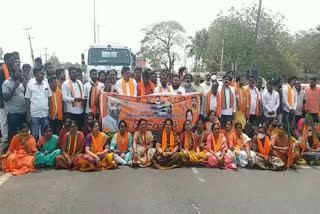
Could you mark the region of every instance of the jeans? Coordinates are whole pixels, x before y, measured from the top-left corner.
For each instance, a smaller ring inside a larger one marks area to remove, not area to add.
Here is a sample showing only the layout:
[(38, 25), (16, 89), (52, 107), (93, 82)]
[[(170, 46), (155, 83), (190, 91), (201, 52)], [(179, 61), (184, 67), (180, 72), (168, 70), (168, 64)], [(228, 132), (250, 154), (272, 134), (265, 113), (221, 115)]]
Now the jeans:
[(288, 131), (288, 127), (289, 123), (291, 128), (294, 124), (292, 123), (294, 122), (294, 118), (295, 114), (294, 113), (290, 113), (285, 111), (283, 111), (283, 125), (287, 133)]
[(12, 137), (18, 133), (19, 133), (20, 128), (22, 124), (26, 122), (27, 118), (25, 112), (24, 114), (12, 113), (8, 113), (7, 117), (8, 121), (8, 141), (10, 144)]
[(0, 125), (2, 137), (2, 142), (4, 142), (8, 141), (8, 132), (7, 115), (7, 111), (5, 106), (4, 108), (0, 108)]
[(61, 121), (57, 119), (54, 119), (50, 121), (50, 126), (52, 130), (53, 134), (58, 135), (59, 137), (59, 133), (63, 125), (63, 121), (61, 119)]
[(226, 122), (230, 120), (231, 122), (232, 120), (232, 115), (221, 115), (221, 125), (222, 127), (220, 128), (225, 129)]
[(44, 133), (44, 128), (49, 124), (48, 117), (40, 118), (32, 117), (32, 123), (31, 130), (32, 134), (36, 139), (37, 141), (39, 138), (39, 130), (41, 127), (41, 133), (42, 137)]

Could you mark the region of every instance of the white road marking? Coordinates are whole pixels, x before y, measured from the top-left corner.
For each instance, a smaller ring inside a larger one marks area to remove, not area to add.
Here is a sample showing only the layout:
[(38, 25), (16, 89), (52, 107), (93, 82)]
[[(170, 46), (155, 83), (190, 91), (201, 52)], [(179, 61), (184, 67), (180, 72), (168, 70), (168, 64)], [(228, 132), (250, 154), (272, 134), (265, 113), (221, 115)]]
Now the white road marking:
[(200, 173), (196, 168), (192, 168), (192, 170), (200, 182), (206, 183), (204, 182), (206, 182), (204, 178), (202, 177)]
[(193, 211), (194, 210), (198, 213), (196, 214), (201, 214), (200, 209), (195, 205), (197, 204), (192, 204)]
[(0, 187), (2, 185), (12, 176), (11, 173), (7, 173), (3, 175), (0, 177)]

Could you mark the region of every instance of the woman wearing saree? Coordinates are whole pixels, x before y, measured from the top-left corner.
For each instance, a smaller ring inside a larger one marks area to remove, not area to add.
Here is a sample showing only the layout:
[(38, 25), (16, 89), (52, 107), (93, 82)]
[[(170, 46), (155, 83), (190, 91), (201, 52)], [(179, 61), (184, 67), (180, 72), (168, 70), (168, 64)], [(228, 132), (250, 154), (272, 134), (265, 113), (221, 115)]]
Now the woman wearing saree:
[(199, 119), (196, 124), (194, 132), (195, 134), (199, 135), (200, 139), (199, 137), (199, 145), (200, 151), (202, 151), (206, 150), (206, 142), (208, 133), (206, 129), (204, 129), (204, 121), (201, 119)]
[(209, 134), (207, 138), (207, 161), (206, 163), (208, 167), (213, 168), (227, 169), (232, 170), (236, 170), (236, 165), (233, 161), (233, 159), (231, 155), (227, 153), (228, 149), (228, 146), (227, 141), (223, 133), (220, 132), (220, 124), (216, 123), (212, 125), (212, 134)]
[(153, 166), (158, 169), (170, 169), (178, 167), (182, 164), (182, 161), (179, 152), (179, 146), (180, 140), (178, 136), (173, 130), (173, 120), (169, 118), (167, 118), (164, 122), (165, 127), (161, 134), (159, 134), (157, 141), (156, 147), (156, 151), (153, 157)]
[(82, 131), (84, 135), (85, 136), (86, 136), (91, 133), (92, 129), (91, 126), (92, 128), (92, 123), (94, 120), (94, 114), (91, 112), (89, 112), (87, 116), (87, 119), (83, 128), (82, 127)]
[(56, 156), (61, 154), (61, 150), (57, 148), (59, 142), (59, 138), (57, 135), (53, 135), (51, 127), (49, 125), (44, 128), (44, 136), (41, 137), (38, 141), (37, 146), (39, 151), (35, 153), (35, 157), (36, 157), (34, 165), (37, 167), (46, 166), (52, 167), (56, 165)]
[(94, 121), (93, 123), (92, 132), (86, 137), (85, 148), (85, 153), (87, 154), (84, 154), (81, 162), (81, 166), (80, 170), (83, 171), (93, 171), (110, 169), (117, 168), (117, 166), (113, 158), (113, 153), (110, 152), (108, 142), (108, 136), (102, 132), (100, 132), (100, 126), (98, 121)]
[(2, 163), (2, 168), (4, 172), (9, 173), (13, 175), (19, 175), (35, 171), (34, 163), (35, 159), (34, 153), (37, 152), (36, 139), (32, 136), (28, 134), (30, 130), (28, 124), (23, 123), (19, 134), (15, 135), (12, 139), (9, 147), (7, 152), (0, 156), (0, 160)]
[(238, 123), (235, 123), (235, 132), (231, 135), (229, 140), (230, 146), (228, 152), (231, 155), (238, 166), (243, 167), (247, 166), (249, 164), (250, 167), (252, 167), (254, 163), (255, 158), (255, 154), (254, 152), (250, 150), (250, 144), (251, 140), (246, 134), (242, 132), (242, 125), (240, 122), (236, 122)]
[(227, 120), (225, 129), (221, 132), (224, 134), (224, 135), (227, 141), (228, 145), (228, 147), (230, 147), (229, 140), (230, 137), (233, 132), (235, 131), (233, 127), (233, 124), (232, 120)]
[(206, 159), (206, 155), (204, 152), (200, 152), (199, 143), (199, 139), (200, 139), (199, 135), (194, 134), (191, 130), (192, 126), (192, 122), (188, 120), (184, 122), (184, 127), (185, 131), (180, 135), (180, 154), (182, 161), (186, 164), (195, 165), (203, 163)]
[(208, 113), (208, 120), (205, 124), (205, 128), (209, 134), (210, 132), (211, 134), (212, 129), (212, 125), (215, 123), (219, 123), (220, 125), (219, 119), (218, 121), (218, 117), (216, 117), (216, 112), (212, 110)]
[(113, 153), (114, 160), (115, 160), (117, 164), (126, 165), (132, 165), (132, 135), (127, 130), (127, 124), (124, 120), (120, 120), (118, 127), (119, 131), (113, 137), (111, 141), (110, 149)]
[(136, 166), (143, 167), (147, 167), (151, 165), (152, 161), (152, 159), (156, 150), (153, 146), (153, 142), (154, 138), (152, 132), (149, 130), (147, 130), (147, 121), (144, 119), (140, 119), (138, 122), (138, 130), (134, 133), (133, 140), (133, 164)]
[(267, 135), (266, 136), (266, 131), (265, 127), (260, 126), (258, 129), (258, 135), (253, 138), (251, 149), (255, 152), (256, 156), (254, 163), (254, 167), (259, 169), (266, 170), (270, 170), (277, 171), (284, 170), (286, 169), (285, 165), (281, 160), (281, 159), (277, 157), (272, 155), (272, 145), (271, 141)]
[(61, 148), (62, 154), (56, 156), (56, 168), (61, 169), (61, 168), (68, 169), (79, 170), (80, 168), (81, 163), (81, 159), (83, 155), (85, 138), (82, 132), (80, 132), (76, 129), (78, 128), (75, 121), (71, 119), (70, 123), (70, 127), (69, 132), (65, 134), (61, 142)]

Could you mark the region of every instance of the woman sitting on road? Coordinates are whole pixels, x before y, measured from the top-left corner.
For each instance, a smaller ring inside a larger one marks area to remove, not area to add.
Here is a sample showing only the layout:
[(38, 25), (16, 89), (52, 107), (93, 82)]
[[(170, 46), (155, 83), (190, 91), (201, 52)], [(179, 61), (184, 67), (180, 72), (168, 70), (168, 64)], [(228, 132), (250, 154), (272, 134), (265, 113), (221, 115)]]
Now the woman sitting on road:
[(251, 149), (255, 152), (256, 156), (254, 167), (255, 167), (259, 169), (269, 170), (273, 170), (277, 171), (280, 170), (285, 170), (285, 165), (281, 160), (281, 159), (277, 157), (272, 155), (272, 144), (270, 139), (266, 134), (266, 128), (261, 126), (258, 129), (258, 135), (253, 138)]
[(235, 131), (233, 127), (233, 123), (232, 120), (227, 120), (226, 122), (226, 126), (224, 130), (222, 132), (226, 138), (228, 144), (228, 148), (230, 146), (229, 141), (229, 139), (232, 133)]
[(34, 163), (37, 167), (46, 166), (52, 167), (56, 165), (56, 156), (61, 154), (61, 150), (57, 148), (59, 144), (59, 138), (57, 135), (53, 135), (51, 127), (48, 124), (44, 129), (44, 136), (43, 136), (39, 139), (37, 144), (38, 150), (38, 152), (34, 154), (36, 158)]
[(156, 150), (153, 147), (153, 142), (154, 138), (152, 132), (148, 130), (147, 129), (147, 121), (144, 119), (140, 119), (138, 122), (138, 130), (134, 133), (133, 140), (133, 161), (134, 165), (136, 165), (140, 167), (147, 167), (151, 165), (152, 161), (152, 159)]
[(250, 150), (250, 144), (251, 140), (247, 135), (242, 132), (242, 125), (240, 122), (236, 122), (235, 125), (235, 131), (230, 137), (229, 142), (230, 146), (228, 151), (229, 155), (230, 153), (238, 166), (243, 167), (247, 166), (249, 164), (250, 167), (252, 167), (254, 163), (255, 158), (255, 154), (254, 152)]
[(204, 151), (206, 148), (206, 144), (207, 134), (208, 136), (207, 130), (204, 129), (204, 123), (203, 119), (199, 119), (196, 124), (194, 132), (195, 134), (199, 135), (200, 139), (199, 140), (199, 145), (200, 151)]
[(216, 123), (212, 125), (212, 134), (209, 134), (207, 138), (207, 166), (213, 168), (229, 169), (234, 170), (236, 169), (236, 165), (233, 161), (233, 159), (231, 155), (227, 153), (228, 149), (227, 141), (223, 133), (220, 133), (220, 124)]
[(84, 144), (85, 138), (82, 132), (77, 131), (77, 126), (75, 121), (71, 119), (70, 124), (70, 131), (63, 136), (61, 143), (61, 148), (62, 154), (57, 156), (56, 157), (56, 168), (60, 168), (78, 170), (80, 169), (81, 159), (83, 155), (84, 149)]
[(86, 136), (91, 133), (92, 129), (91, 126), (92, 128), (92, 124), (94, 120), (94, 115), (92, 112), (88, 113), (87, 118), (87, 119), (83, 128), (82, 127), (82, 131), (84, 135), (85, 136)]
[(214, 110), (210, 110), (212, 111), (209, 111), (208, 116), (208, 120), (205, 124), (205, 128), (209, 134), (210, 132), (211, 134), (212, 129), (212, 125), (215, 123), (219, 123), (220, 125), (219, 119), (218, 121), (218, 117), (216, 117), (216, 112)]
[(37, 151), (36, 141), (34, 137), (28, 134), (30, 130), (27, 123), (23, 123), (21, 127), (20, 133), (14, 136), (11, 141), (10, 145), (7, 152), (0, 156), (0, 160), (2, 163), (2, 168), (4, 172), (9, 173), (9, 172), (13, 175), (19, 175), (35, 171), (34, 165), (35, 157), (33, 154)]
[(132, 152), (131, 154), (132, 148), (132, 135), (127, 130), (127, 125), (125, 121), (121, 120), (118, 125), (119, 131), (113, 137), (111, 142), (110, 149), (113, 153), (114, 160), (115, 160), (117, 164), (126, 165), (132, 165)]
[(178, 136), (173, 130), (173, 120), (169, 118), (167, 118), (164, 122), (165, 127), (162, 132), (158, 137), (156, 147), (156, 151), (153, 158), (153, 166), (158, 169), (170, 169), (178, 167), (182, 164), (182, 161), (179, 152), (179, 146), (180, 140)]
[(184, 122), (184, 127), (185, 131), (180, 135), (180, 154), (181, 158), (184, 163), (194, 165), (202, 163), (206, 160), (206, 155), (204, 152), (200, 152), (199, 143), (199, 139), (200, 139), (199, 135), (197, 135), (191, 132), (192, 122), (188, 120)]
[(108, 142), (108, 136), (102, 132), (100, 132), (100, 126), (98, 121), (94, 121), (92, 125), (92, 132), (86, 137), (85, 148), (85, 153), (87, 154), (84, 154), (81, 162), (81, 166), (80, 170), (83, 171), (87, 171), (104, 170), (108, 169), (117, 168), (117, 166), (113, 158), (113, 154), (110, 152)]

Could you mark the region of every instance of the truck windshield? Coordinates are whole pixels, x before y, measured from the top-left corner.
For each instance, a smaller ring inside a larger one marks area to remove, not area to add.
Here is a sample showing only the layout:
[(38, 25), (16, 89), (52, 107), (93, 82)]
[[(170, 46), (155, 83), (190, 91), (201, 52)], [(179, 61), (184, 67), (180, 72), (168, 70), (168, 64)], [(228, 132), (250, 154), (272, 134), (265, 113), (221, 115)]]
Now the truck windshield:
[(128, 49), (113, 49), (97, 48), (93, 48), (89, 50), (88, 64), (91, 65), (113, 65), (130, 66), (130, 54)]

